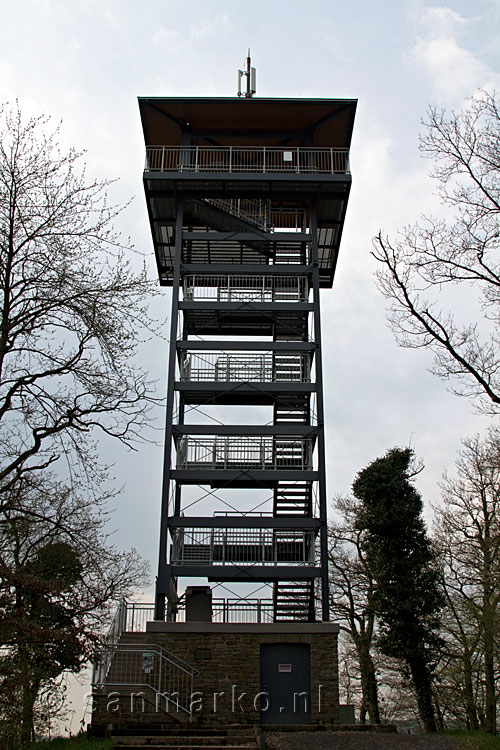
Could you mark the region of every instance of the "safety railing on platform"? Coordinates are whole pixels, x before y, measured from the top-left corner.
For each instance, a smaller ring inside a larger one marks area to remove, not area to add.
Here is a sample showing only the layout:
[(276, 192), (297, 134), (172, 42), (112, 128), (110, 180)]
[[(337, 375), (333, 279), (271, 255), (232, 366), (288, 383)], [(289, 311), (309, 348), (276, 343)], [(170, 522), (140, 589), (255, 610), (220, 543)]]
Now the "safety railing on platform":
[(185, 301), (248, 302), (307, 302), (309, 294), (309, 279), (304, 276), (289, 275), (285, 276), (245, 275), (218, 275), (198, 274), (184, 276), (183, 283), (183, 295)]
[(227, 354), (206, 352), (208, 353), (187, 353), (181, 361), (180, 370), (180, 380), (192, 382), (294, 382), (310, 382), (311, 378), (309, 355), (302, 353), (289, 353), (285, 352), (257, 354)]
[(177, 469), (243, 470), (312, 470), (313, 442), (311, 438), (295, 438), (259, 436), (254, 437), (224, 436), (204, 437), (184, 436), (177, 441)]
[[(273, 622), (273, 604), (272, 599), (264, 599), (241, 597), (212, 597), (212, 621), (225, 623), (252, 622)], [(125, 631), (130, 633), (145, 632), (147, 622), (154, 620), (155, 610), (154, 603), (132, 602), (124, 599), (119, 607), (121, 623), (126, 623)], [(178, 608), (177, 621), (185, 622), (185, 600), (181, 598), (178, 602)], [(102, 682), (102, 675), (96, 675), (95, 679)], [(112, 655), (112, 650), (108, 644), (109, 655)]]
[[(242, 598), (212, 598), (212, 622), (223, 623), (262, 623), (273, 622), (274, 612), (273, 603), (272, 599)], [(176, 620), (179, 622), (185, 622), (185, 603), (182, 599), (179, 604)]]
[(277, 208), (271, 207), (270, 212), (269, 224), (268, 228), (271, 232), (275, 231), (300, 232), (306, 233), (309, 229), (309, 212), (303, 209), (295, 208)]
[(295, 565), (310, 565), (314, 563), (315, 555), (315, 532), (310, 530), (252, 529), (243, 528), (229, 529), (200, 528), (177, 528), (174, 533), (171, 554), (171, 564), (176, 565), (210, 565), (243, 564), (276, 565), (280, 564)]
[(349, 149), (329, 148), (282, 147), (278, 148), (230, 146), (226, 147), (198, 146), (165, 146), (147, 146), (145, 171), (200, 173), (212, 172), (237, 173), (348, 174), (350, 170), (349, 163)]

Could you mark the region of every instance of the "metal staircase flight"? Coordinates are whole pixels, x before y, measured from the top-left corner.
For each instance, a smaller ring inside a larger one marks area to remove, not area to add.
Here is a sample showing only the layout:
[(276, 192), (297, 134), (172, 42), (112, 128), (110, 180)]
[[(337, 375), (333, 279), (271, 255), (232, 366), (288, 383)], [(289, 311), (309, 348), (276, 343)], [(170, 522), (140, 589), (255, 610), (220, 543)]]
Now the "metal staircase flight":
[(313, 581), (278, 581), (274, 583), (273, 592), (273, 599), (274, 621), (277, 622), (292, 621), (299, 622), (310, 622), (314, 620), (314, 586)]
[(273, 506), (273, 514), (275, 517), (284, 516), (297, 516), (312, 517), (312, 487), (310, 482), (300, 482), (294, 483), (280, 482), (274, 489)]

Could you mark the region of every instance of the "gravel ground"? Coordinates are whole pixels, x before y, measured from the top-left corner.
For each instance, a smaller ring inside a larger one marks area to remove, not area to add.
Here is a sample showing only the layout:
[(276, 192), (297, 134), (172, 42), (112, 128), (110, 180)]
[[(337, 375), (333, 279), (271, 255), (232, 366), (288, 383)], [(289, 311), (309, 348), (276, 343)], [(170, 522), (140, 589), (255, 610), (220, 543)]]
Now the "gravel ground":
[(266, 742), (269, 750), (472, 750), (474, 746), (469, 739), (458, 738), (436, 735), (428, 736), (393, 733), (343, 732), (298, 732), (296, 733), (273, 733), (266, 734)]

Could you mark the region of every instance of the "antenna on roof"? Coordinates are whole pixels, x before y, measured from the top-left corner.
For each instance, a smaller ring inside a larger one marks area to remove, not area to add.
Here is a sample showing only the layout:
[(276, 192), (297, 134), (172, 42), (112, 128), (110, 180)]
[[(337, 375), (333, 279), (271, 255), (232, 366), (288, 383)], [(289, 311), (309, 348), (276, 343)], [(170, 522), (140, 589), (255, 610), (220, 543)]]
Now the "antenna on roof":
[[(248, 49), (247, 57), (244, 62), (245, 70), (238, 70), (238, 97), (251, 98), (256, 92), (256, 69), (251, 66), (250, 49)], [(246, 76), (246, 91), (242, 91), (241, 84), (243, 76)]]

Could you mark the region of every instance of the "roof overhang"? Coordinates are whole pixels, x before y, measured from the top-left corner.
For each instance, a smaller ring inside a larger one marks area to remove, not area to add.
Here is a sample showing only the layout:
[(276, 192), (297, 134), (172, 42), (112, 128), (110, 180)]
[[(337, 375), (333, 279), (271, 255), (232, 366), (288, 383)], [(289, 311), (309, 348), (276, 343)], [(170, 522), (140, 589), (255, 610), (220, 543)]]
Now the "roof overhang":
[(146, 146), (173, 145), (186, 143), (186, 135), (200, 142), (215, 145), (227, 145), (231, 143), (254, 146), (287, 144), (296, 141), (318, 147), (349, 148), (351, 140), (357, 101), (350, 99), (187, 98), (154, 97), (139, 97), (139, 105)]

